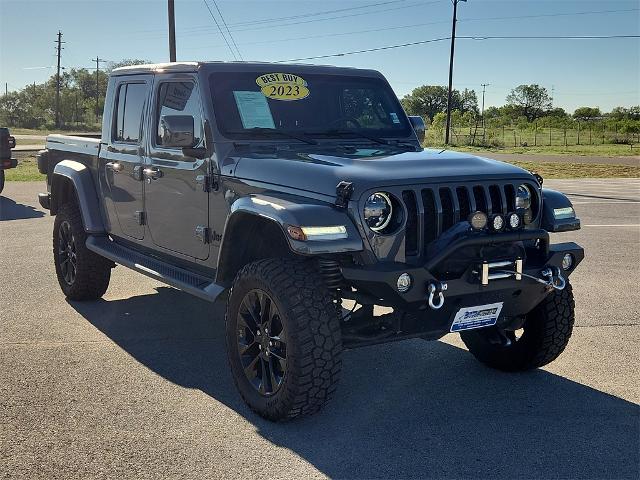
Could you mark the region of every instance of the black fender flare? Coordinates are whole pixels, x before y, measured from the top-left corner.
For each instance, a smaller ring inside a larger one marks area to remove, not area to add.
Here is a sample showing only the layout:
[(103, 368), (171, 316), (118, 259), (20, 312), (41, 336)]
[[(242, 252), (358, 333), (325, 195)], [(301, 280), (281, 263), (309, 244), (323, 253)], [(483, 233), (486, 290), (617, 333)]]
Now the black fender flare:
[[(299, 255), (308, 257), (361, 251), (364, 247), (360, 234), (346, 211), (337, 209), (329, 204), (302, 197), (284, 194), (262, 193), (237, 198), (232, 204), (225, 225), (218, 256), (217, 280), (219, 284), (229, 285), (236, 273), (244, 264), (262, 258), (277, 256)], [(344, 225), (347, 231), (347, 237), (342, 239), (317, 241), (302, 241), (291, 238), (287, 231), (288, 226), (335, 226)], [(252, 243), (252, 239), (246, 239), (246, 235), (260, 235), (260, 231), (264, 233), (263, 242)], [(247, 222), (252, 222), (252, 228), (248, 228)]]
[(550, 189), (542, 188), (542, 212), (541, 227), (548, 232), (561, 232), (577, 230), (581, 229), (580, 219), (576, 217), (575, 211), (572, 203), (567, 196), (560, 192)]
[[(225, 227), (225, 238), (227, 237), (228, 230), (226, 226), (230, 225), (233, 217), (241, 212), (259, 216), (269, 220), (278, 225), (287, 241), (292, 252), (303, 255), (316, 255), (355, 252), (362, 251), (364, 247), (361, 237), (356, 227), (346, 211), (336, 208), (330, 204), (317, 201), (311, 199), (283, 194), (265, 194), (252, 195), (239, 198), (233, 202)], [(306, 226), (335, 226), (341, 225), (346, 227), (347, 237), (343, 239), (316, 241), (303, 241), (295, 240), (287, 234), (287, 226), (301, 227)], [(224, 238), (222, 244), (224, 247)]]
[(70, 160), (63, 160), (56, 165), (52, 173), (50, 210), (52, 215), (56, 214), (60, 206), (68, 200), (68, 187), (73, 189), (81, 214), (84, 228), (87, 233), (96, 234), (106, 233), (99, 207), (99, 200), (91, 172), (88, 167), (79, 162)]

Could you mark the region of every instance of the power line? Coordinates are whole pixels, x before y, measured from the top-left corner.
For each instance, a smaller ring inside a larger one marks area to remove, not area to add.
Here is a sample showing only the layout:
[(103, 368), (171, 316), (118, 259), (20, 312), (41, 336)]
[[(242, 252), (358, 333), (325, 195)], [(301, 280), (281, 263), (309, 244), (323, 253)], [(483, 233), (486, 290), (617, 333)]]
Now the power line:
[[(457, 39), (463, 39), (481, 41), (487, 40), (522, 39), (564, 39), (587, 40), (610, 39), (621, 39), (640, 38), (640, 35), (592, 35), (590, 36), (458, 36)], [(377, 51), (394, 49), (423, 44), (438, 42), (451, 39), (451, 36), (406, 43), (345, 52), (308, 57), (284, 60), (278, 61), (274, 63), (281, 63), (310, 60), (337, 57), (373, 52)]]
[(297, 15), (286, 17), (278, 17), (255, 20), (236, 23), (230, 25), (235, 26), (251, 25), (274, 22), (279, 21), (292, 20), (301, 18), (305, 18), (349, 11), (370, 8), (383, 5), (405, 2), (409, 0), (392, 0), (365, 5), (331, 10), (317, 12)]
[(452, 39), (450, 37), (442, 37), (440, 38), (432, 39), (387, 46), (373, 48), (332, 54), (301, 58), (277, 61), (273, 63), (282, 63), (327, 58), (344, 56), (356, 54), (372, 52), (392, 49), (437, 42), (443, 41)]
[(496, 39), (500, 40), (505, 39), (562, 39), (571, 40), (571, 39), (580, 40), (614, 39), (621, 39), (640, 38), (640, 35), (563, 35), (556, 36), (463, 36), (457, 37), (463, 39), (478, 40), (482, 41), (485, 40), (491, 40)]
[(460, 22), (481, 21), (504, 20), (520, 19), (539, 18), (569, 16), (576, 16), (596, 14), (619, 13), (635, 12), (640, 11), (640, 9), (635, 8), (633, 9), (611, 10), (590, 11), (572, 12), (549, 14), (543, 14), (525, 15), (513, 16), (491, 17), (477, 18), (461, 19), (457, 20)]
[[(362, 30), (314, 35), (296, 37), (292, 37), (281, 39), (241, 43), (241, 45), (258, 45), (284, 42), (302, 40), (307, 40), (340, 36), (345, 36), (369, 33), (421, 27), (442, 24), (449, 24), (450, 20), (444, 20), (414, 24)], [(502, 17), (480, 18), (458, 19), (458, 22), (467, 22), (487, 20), (503, 20), (561, 16), (586, 15), (590, 14), (613, 13), (624, 13), (636, 11), (640, 11), (640, 9), (627, 9), (625, 10), (613, 10), (591, 11), (577, 12), (554, 15), (533, 15)], [(216, 47), (220, 45), (208, 45), (189, 48), (189, 50), (195, 50)]]
[(216, 0), (212, 0), (216, 9), (218, 12), (229, 36), (241, 60), (244, 60), (240, 51), (236, 43), (234, 38), (231, 33), (226, 22), (222, 13), (218, 6)]
[[(385, 31), (394, 30), (427, 26), (441, 24), (449, 24), (450, 20), (446, 20), (442, 21), (438, 21), (409, 25), (403, 25), (390, 27), (370, 29), (355, 31), (333, 33), (307, 36), (295, 37), (291, 37), (282, 39), (252, 42), (246, 42), (240, 44), (242, 45), (258, 45), (265, 44), (286, 42), (300, 40), (314, 39), (330, 37), (345, 36), (359, 34)], [(221, 45), (209, 45), (205, 46), (200, 46), (191, 49), (196, 49), (216, 47)]]
[(236, 60), (237, 62), (237, 58), (236, 54), (231, 46), (228, 41), (220, 25), (208, 4), (207, 0), (203, 0), (204, 3), (208, 10), (218, 29), (225, 42), (231, 53), (235, 61)]
[[(338, 16), (300, 21), (271, 25), (265, 25), (249, 28), (240, 28), (242, 29), (231, 28), (231, 32), (241, 32), (277, 28), (289, 26), (296, 26), (302, 24), (306, 24), (325, 21), (342, 19), (387, 12), (419, 6), (424, 6), (443, 2), (444, 0), (437, 0), (428, 2), (421, 1), (402, 6), (378, 10), (370, 12), (362, 12)], [(200, 26), (198, 27), (191, 27), (188, 32), (184, 32), (181, 36), (205, 35), (209, 33), (205, 30), (210, 30), (214, 27), (206, 26)]]

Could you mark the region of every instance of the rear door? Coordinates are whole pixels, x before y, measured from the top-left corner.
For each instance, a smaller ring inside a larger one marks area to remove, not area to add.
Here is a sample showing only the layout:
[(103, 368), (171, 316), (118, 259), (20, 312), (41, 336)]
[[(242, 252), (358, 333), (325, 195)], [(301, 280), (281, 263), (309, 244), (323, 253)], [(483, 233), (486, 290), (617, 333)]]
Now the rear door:
[(154, 87), (151, 121), (149, 125), (149, 155), (145, 167), (145, 204), (148, 228), (154, 244), (170, 251), (204, 260), (209, 257), (208, 228), (208, 193), (204, 187), (203, 179), (209, 174), (209, 159), (197, 159), (184, 155), (181, 148), (171, 148), (164, 145), (159, 129), (164, 116), (193, 116), (194, 136), (198, 146), (204, 146), (203, 110), (196, 74), (168, 74), (156, 76)]
[(115, 84), (115, 91), (110, 142), (101, 151), (99, 161), (100, 174), (107, 187), (106, 192), (112, 203), (112, 208), (107, 208), (110, 219), (112, 233), (117, 234), (119, 229), (122, 234), (139, 240), (144, 238), (144, 218), (142, 170), (144, 159), (144, 128), (145, 112), (151, 87), (152, 76), (148, 75), (137, 75), (133, 77), (123, 77)]

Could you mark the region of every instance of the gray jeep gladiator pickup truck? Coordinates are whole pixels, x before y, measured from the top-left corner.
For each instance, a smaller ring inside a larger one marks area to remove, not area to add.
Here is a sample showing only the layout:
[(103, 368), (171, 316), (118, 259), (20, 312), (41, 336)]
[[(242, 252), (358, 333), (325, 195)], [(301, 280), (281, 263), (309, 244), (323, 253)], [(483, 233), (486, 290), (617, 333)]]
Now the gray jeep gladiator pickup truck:
[(39, 195), (40, 204), (54, 215), (53, 255), (60, 288), (70, 300), (95, 300), (106, 292), (112, 269), (117, 263), (211, 302), (225, 294), (228, 361), (239, 393), (254, 411), (274, 421), (317, 412), (331, 396), (339, 376), (342, 350), (411, 338), (434, 340), (458, 331), (471, 353), (486, 365), (509, 372), (540, 367), (554, 360), (566, 347), (574, 322), (574, 302), (568, 277), (584, 257), (583, 249), (574, 243), (550, 243), (550, 233), (581, 228), (570, 201), (560, 193), (542, 188), (541, 177), (509, 164), (454, 152), (423, 149), (424, 125), (420, 118), (408, 117), (384, 77), (376, 71), (324, 66), (208, 62), (162, 64), (115, 69), (109, 78), (101, 139), (50, 135), (38, 161), (40, 171), (47, 174), (47, 192)]

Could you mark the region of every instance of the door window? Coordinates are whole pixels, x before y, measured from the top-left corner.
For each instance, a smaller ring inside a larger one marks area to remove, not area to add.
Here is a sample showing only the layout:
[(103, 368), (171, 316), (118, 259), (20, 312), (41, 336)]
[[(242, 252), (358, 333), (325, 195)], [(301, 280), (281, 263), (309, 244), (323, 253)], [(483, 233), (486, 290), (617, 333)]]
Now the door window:
[(143, 111), (147, 94), (146, 83), (124, 83), (119, 86), (117, 93), (116, 118), (114, 124), (114, 141), (135, 144), (140, 141), (141, 125)]
[(193, 134), (192, 145), (197, 146), (201, 145), (203, 140), (203, 129), (200, 97), (195, 83), (190, 81), (175, 82), (167, 82), (161, 83), (158, 90), (158, 94), (155, 123), (155, 145), (159, 147), (166, 147), (166, 124), (171, 118), (171, 122), (175, 123), (177, 119), (182, 118), (181, 124), (191, 124), (185, 121), (191, 119), (193, 123)]

